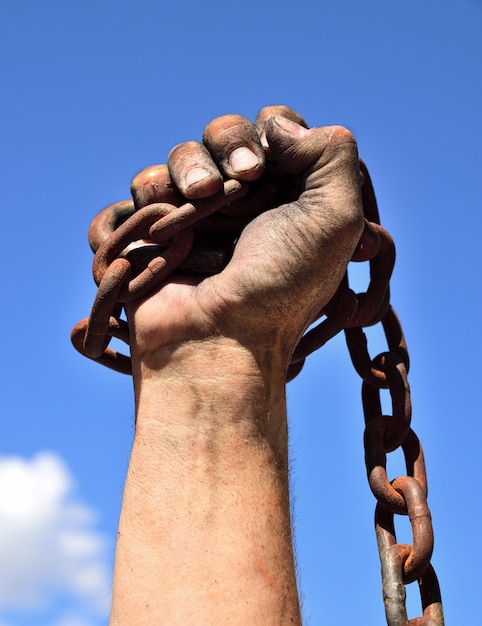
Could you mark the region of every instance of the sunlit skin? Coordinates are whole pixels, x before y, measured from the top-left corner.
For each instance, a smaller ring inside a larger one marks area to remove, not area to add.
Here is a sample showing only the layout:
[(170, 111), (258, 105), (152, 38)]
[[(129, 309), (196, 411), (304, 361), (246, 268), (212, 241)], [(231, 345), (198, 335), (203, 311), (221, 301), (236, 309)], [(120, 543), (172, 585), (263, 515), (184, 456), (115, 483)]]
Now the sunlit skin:
[(302, 187), (299, 196), (262, 213), (244, 228), (227, 268), (213, 277), (173, 276), (152, 296), (129, 307), (128, 314), (131, 333), (137, 426), (126, 484), (117, 544), (111, 624), (126, 626), (161, 624), (249, 624), (268, 625), (301, 624), (292, 542), (288, 477), (288, 435), (284, 380), (291, 355), (301, 335), (332, 296), (341, 279), (363, 229), (357, 145), (351, 133), (342, 127), (307, 128), (300, 116), (285, 106), (263, 108), (254, 125), (243, 116), (229, 115), (214, 119), (204, 130), (203, 143), (187, 142), (172, 149), (166, 166), (151, 167), (134, 178), (132, 189), (138, 208), (155, 201), (179, 202), (211, 197), (228, 177), (262, 184), (267, 160), (277, 163), (287, 177), (296, 177)]

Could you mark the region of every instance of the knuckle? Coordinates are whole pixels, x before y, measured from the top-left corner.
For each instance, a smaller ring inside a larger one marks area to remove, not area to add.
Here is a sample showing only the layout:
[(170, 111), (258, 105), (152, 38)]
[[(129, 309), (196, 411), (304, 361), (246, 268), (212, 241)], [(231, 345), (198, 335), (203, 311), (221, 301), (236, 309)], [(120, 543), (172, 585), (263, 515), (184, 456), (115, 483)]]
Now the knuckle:
[(187, 142), (180, 143), (174, 146), (170, 151), (168, 157), (169, 162), (170, 160), (178, 158), (184, 158), (186, 155), (189, 156), (202, 150), (202, 146), (199, 142), (195, 141), (185, 141)]
[(167, 166), (163, 164), (159, 165), (155, 165), (149, 166), (140, 171), (133, 179), (131, 185), (132, 187), (136, 187), (141, 186), (147, 183), (159, 180), (159, 179), (163, 180), (168, 174)]
[(172, 186), (167, 166), (162, 164), (146, 167), (133, 178), (130, 186), (131, 194), (137, 209), (147, 205), (171, 191)]
[(350, 130), (343, 126), (339, 125), (336, 125), (325, 128), (328, 134), (328, 139), (330, 144), (334, 146), (356, 145), (356, 140), (353, 134)]
[(211, 123), (206, 126), (203, 136), (203, 143), (209, 150), (213, 154), (221, 161), (233, 150), (241, 146), (246, 146), (257, 150), (261, 150), (258, 133), (253, 123), (244, 116), (236, 114), (230, 114), (215, 119)]
[(217, 136), (239, 128), (243, 129), (252, 125), (249, 119), (239, 114), (225, 114), (227, 115), (220, 116), (208, 123), (205, 129), (204, 134), (205, 137), (215, 137)]
[(256, 122), (259, 125), (263, 125), (271, 118), (277, 116), (286, 118), (308, 129), (308, 126), (304, 118), (293, 109), (285, 105), (270, 105), (261, 109), (257, 117)]

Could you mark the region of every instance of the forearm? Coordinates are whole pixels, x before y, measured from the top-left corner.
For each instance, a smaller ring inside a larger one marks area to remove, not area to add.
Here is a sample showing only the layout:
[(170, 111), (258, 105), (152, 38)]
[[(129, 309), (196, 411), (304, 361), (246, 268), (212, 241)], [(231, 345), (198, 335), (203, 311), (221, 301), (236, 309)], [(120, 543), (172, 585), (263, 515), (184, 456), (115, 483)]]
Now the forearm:
[(287, 434), (282, 364), (275, 364), (267, 375), (248, 351), (238, 345), (206, 342), (169, 353), (169, 361), (158, 369), (137, 371), (136, 379), (137, 426), (125, 491), (117, 548), (113, 599), (112, 624), (258, 624), (275, 625), (300, 623), (291, 536), (287, 460)]

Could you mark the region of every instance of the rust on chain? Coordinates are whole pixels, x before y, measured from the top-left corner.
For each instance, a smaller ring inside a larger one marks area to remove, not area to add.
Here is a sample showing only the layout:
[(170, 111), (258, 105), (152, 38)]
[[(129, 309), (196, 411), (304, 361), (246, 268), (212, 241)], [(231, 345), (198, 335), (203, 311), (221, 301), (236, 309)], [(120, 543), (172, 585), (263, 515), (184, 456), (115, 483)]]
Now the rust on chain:
[(394, 523), (394, 514), (378, 502), (375, 515), (376, 531), (379, 545), (381, 544), (384, 550), (390, 552), (390, 558), (400, 569), (403, 583), (408, 584), (421, 578), (430, 562), (434, 545), (431, 517), (423, 487), (412, 477), (405, 476), (396, 478), (393, 482), (393, 488), (403, 497), (406, 507), (406, 513), (409, 517), (412, 529), (413, 545), (397, 544)]
[(364, 230), (352, 256), (352, 262), (362, 262), (372, 260), (379, 253), (380, 247), (380, 234), (377, 229), (377, 225), (370, 222), (365, 218)]
[(330, 311), (326, 313), (326, 319), (317, 326), (305, 333), (299, 342), (292, 356), (291, 364), (294, 365), (303, 360), (310, 354), (321, 347), (329, 340), (335, 336), (344, 329), (356, 313), (359, 305), (354, 292), (348, 288), (344, 289), (339, 289), (330, 304)]
[[(95, 282), (99, 286), (109, 267), (133, 241), (154, 240), (155, 243), (165, 243), (155, 240), (151, 235), (151, 227), (167, 216), (177, 211), (175, 206), (160, 203), (147, 206), (134, 214), (128, 221), (123, 223), (98, 249), (95, 255), (92, 269)], [(148, 265), (139, 275), (135, 277), (119, 292), (118, 298), (121, 303), (141, 298), (149, 293), (177, 268), (181, 261), (185, 259), (191, 250), (192, 242), (192, 230), (188, 228), (171, 241), (171, 245), (161, 254), (151, 261)]]
[[(356, 327), (354, 328), (345, 328), (345, 336), (347, 345), (352, 362), (355, 369), (364, 382), (375, 387), (384, 388), (388, 387), (387, 375), (384, 367), (381, 361), (382, 356), (380, 354), (376, 359), (372, 359), (369, 354), (368, 349), (367, 339), (362, 327)], [(387, 354), (393, 354), (404, 363), (407, 374), (409, 369), (409, 359), (408, 352), (403, 332), (397, 316), (393, 309), (390, 305), (381, 321), (389, 351)]]
[[(403, 515), (407, 513), (406, 503), (403, 497), (389, 481), (386, 469), (387, 463), (387, 450), (384, 442), (386, 433), (390, 428), (392, 418), (382, 416), (371, 419), (367, 424), (364, 435), (365, 461), (370, 488), (379, 503), (392, 513)], [(402, 445), (403, 452), (408, 476), (412, 477), (419, 483), (427, 498), (428, 492), (427, 479), (423, 449), (414, 431), (410, 429)]]
[(403, 583), (408, 584), (420, 579), (430, 563), (434, 545), (434, 536), (431, 515), (428, 505), (425, 490), (415, 478), (407, 476), (400, 476), (392, 482), (393, 488), (403, 496), (407, 506), (407, 513), (412, 529), (413, 542), (403, 566)]
[(101, 281), (93, 304), (89, 321), (84, 339), (84, 351), (87, 356), (93, 359), (98, 358), (103, 354), (106, 349), (109, 342), (109, 338), (108, 331), (111, 317), (116, 317), (116, 310), (120, 313), (118, 309), (119, 295), (123, 287), (129, 279), (131, 274), (131, 267), (127, 259), (120, 258), (116, 258), (108, 268)]
[(380, 244), (377, 254), (369, 260), (370, 268), (370, 283), (366, 293), (359, 295), (359, 305), (357, 313), (354, 319), (349, 322), (346, 328), (365, 326), (370, 326), (378, 322), (384, 315), (389, 303), (389, 283), (395, 261), (395, 248), (393, 240), (387, 231), (377, 224), (370, 224), (377, 231), (380, 239)]
[[(426, 469), (422, 445), (411, 427), (412, 409), (408, 379), (409, 355), (401, 324), (390, 303), (390, 282), (395, 262), (395, 247), (392, 237), (381, 225), (374, 188), (366, 165), (360, 160), (365, 227), (352, 257), (353, 263), (369, 262), (370, 281), (365, 292), (355, 293), (350, 287), (348, 269), (333, 297), (317, 317), (320, 322), (308, 329), (294, 350), (286, 379), (291, 380), (301, 372), (307, 356), (343, 330), (352, 363), (362, 380), (362, 399), (365, 422), (364, 444), (367, 479), (376, 500), (375, 528), (380, 559), (385, 613), (388, 626), (445, 626), (439, 585), (431, 560), (433, 548), (433, 530), (427, 500), (428, 491)], [(121, 317), (125, 303), (149, 295), (174, 271), (192, 273), (204, 276), (220, 273), (230, 259), (237, 239), (246, 225), (261, 212), (297, 197), (300, 191), (298, 181), (285, 181), (275, 164), (268, 164), (266, 172), (260, 180), (250, 184), (250, 195), (243, 200), (249, 190), (247, 184), (227, 180), (221, 193), (207, 200), (188, 202), (179, 207), (164, 203), (152, 204), (137, 210), (131, 199), (110, 206), (95, 217), (89, 229), (89, 242), (94, 254), (93, 273), (98, 289), (90, 315), (75, 326), (71, 335), (73, 345), (83, 355), (121, 373), (132, 374), (131, 358), (109, 347), (111, 337), (130, 345), (128, 324)], [(363, 328), (381, 324), (388, 350), (373, 357), (369, 353), (367, 338)], [(406, 585), (418, 581), (423, 616), (408, 620), (406, 608)], [(387, 455), (399, 448), (403, 451), (407, 475), (390, 480), (387, 471)], [(408, 515), (412, 530), (412, 545), (396, 543), (395, 515)], [(383, 415), (380, 391), (388, 388), (392, 403), (392, 415)]]
[[(89, 322), (89, 318), (85, 318), (76, 324), (71, 333), (71, 339), (74, 346), (78, 352), (94, 360), (98, 363), (120, 373), (131, 375), (132, 371), (131, 358), (120, 353), (110, 348), (106, 348), (103, 354), (99, 357), (93, 358), (88, 356), (84, 350), (84, 342), (87, 329)], [(109, 325), (108, 334), (109, 338), (114, 337), (123, 341), (129, 346), (129, 336), (127, 322), (111, 317), (109, 321)]]
[[(412, 410), (411, 399), (407, 373), (404, 363), (393, 353), (385, 353), (378, 356), (375, 361), (380, 364), (379, 369), (383, 369), (385, 373), (387, 386), (389, 390), (392, 402), (392, 416), (389, 422), (384, 435), (384, 445), (387, 452), (391, 452), (401, 446), (407, 435), (411, 424)], [(370, 384), (363, 382), (362, 387), (362, 402), (366, 424), (374, 417), (379, 417), (382, 412), (381, 407), (380, 390)]]
[[(444, 620), (438, 581), (430, 560), (433, 548), (433, 533), (430, 516), (423, 489), (416, 480), (406, 477), (395, 485), (406, 500), (412, 528), (413, 546), (397, 543), (393, 521), (393, 514), (389, 512), (379, 503), (376, 509), (376, 530), (382, 573), (382, 586), (387, 622), (388, 626), (443, 626)], [(408, 620), (405, 604), (406, 596), (405, 585), (418, 579), (423, 612), (423, 617)]]
[(444, 617), (439, 584), (435, 571), (430, 563), (418, 582), (424, 616), (408, 620), (406, 608), (406, 591), (403, 579), (403, 560), (406, 555), (406, 551), (400, 549), (395, 545), (387, 543), (383, 532), (378, 529), (377, 537), (379, 548), (383, 583), (382, 587), (386, 618), (388, 626), (444, 626)]
[(423, 617), (421, 617), (410, 620), (409, 626), (442, 626), (444, 623), (444, 616), (440, 588), (437, 576), (432, 565), (429, 565), (419, 581), (419, 586), (423, 612)]
[(363, 182), (362, 187), (362, 199), (364, 210), (365, 218), (369, 221), (376, 224), (380, 224), (379, 211), (373, 184), (367, 167), (363, 160), (360, 160), (360, 170)]
[(95, 254), (102, 243), (130, 217), (134, 214), (135, 208), (133, 200), (124, 200), (111, 205), (102, 211), (92, 220), (88, 233), (88, 238), (91, 249)]

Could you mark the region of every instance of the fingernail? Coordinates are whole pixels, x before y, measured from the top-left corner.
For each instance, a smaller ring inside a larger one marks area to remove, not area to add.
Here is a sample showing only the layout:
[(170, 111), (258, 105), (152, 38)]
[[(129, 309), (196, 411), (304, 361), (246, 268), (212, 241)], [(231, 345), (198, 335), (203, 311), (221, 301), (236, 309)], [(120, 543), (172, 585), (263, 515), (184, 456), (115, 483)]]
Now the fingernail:
[(266, 133), (267, 132), (263, 131), (260, 136), (260, 142), (262, 146), (264, 149), (268, 149), (269, 147), (269, 145), (267, 139)]
[(296, 134), (294, 135), (302, 136), (309, 132), (309, 130), (292, 121), (287, 118), (279, 116), (275, 116), (273, 119), (277, 125), (287, 132), (291, 134)]
[(258, 166), (259, 162), (259, 157), (247, 147), (240, 147), (231, 152), (229, 159), (229, 164), (233, 171), (238, 172), (244, 172), (253, 169)]
[(186, 187), (190, 187), (197, 184), (209, 176), (209, 172), (203, 168), (199, 167), (194, 167), (188, 171), (185, 175), (185, 183)]

